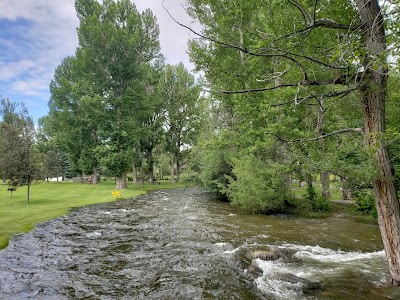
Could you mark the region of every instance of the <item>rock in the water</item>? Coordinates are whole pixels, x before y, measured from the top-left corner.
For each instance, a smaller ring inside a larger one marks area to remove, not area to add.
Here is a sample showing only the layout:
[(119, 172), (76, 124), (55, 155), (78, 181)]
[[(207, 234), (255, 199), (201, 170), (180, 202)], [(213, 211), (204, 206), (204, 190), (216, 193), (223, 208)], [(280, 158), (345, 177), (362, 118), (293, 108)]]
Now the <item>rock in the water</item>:
[(284, 251), (284, 250), (277, 248), (270, 248), (272, 249), (264, 250), (257, 250), (253, 251), (250, 255), (252, 259), (256, 259), (257, 258), (267, 261), (272, 261), (276, 260), (281, 259), (287, 260), (289, 255), (289, 254)]
[(250, 276), (258, 277), (262, 275), (263, 274), (263, 270), (259, 267), (255, 261), (256, 260), (252, 260), (248, 268), (247, 269), (247, 274), (252, 275)]

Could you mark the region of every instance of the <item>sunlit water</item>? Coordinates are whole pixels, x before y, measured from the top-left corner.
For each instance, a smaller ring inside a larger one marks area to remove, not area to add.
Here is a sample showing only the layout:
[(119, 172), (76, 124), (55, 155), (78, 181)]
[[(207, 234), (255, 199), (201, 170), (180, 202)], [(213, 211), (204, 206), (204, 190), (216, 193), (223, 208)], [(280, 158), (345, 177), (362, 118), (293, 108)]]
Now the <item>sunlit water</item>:
[[(349, 218), (339, 216), (325, 219), (309, 219), (280, 216), (246, 215), (228, 204), (213, 200), (207, 193), (192, 188), (166, 191), (155, 191), (149, 195), (129, 200), (74, 209), (66, 216), (42, 224), (30, 233), (16, 236), (5, 250), (0, 251), (0, 299), (236, 299), (400, 299), (398, 288), (388, 285), (390, 280), (378, 228), (374, 225), (358, 223)], [(252, 262), (259, 268), (258, 274), (247, 271), (252, 258), (248, 255), (257, 249), (279, 248), (288, 254), (288, 258), (268, 262), (258, 258)], [(308, 289), (301, 283), (281, 279), (288, 274), (296, 278), (316, 283), (316, 288)]]

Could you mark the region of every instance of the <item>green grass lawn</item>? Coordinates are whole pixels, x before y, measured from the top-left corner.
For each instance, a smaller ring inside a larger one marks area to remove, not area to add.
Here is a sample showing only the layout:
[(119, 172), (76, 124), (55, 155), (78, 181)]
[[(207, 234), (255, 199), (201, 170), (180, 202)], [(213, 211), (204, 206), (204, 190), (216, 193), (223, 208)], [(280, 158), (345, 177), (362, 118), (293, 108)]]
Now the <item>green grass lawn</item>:
[[(30, 231), (35, 225), (41, 222), (64, 215), (73, 207), (79, 207), (94, 204), (114, 201), (111, 193), (116, 186), (112, 180), (95, 185), (89, 184), (61, 182), (57, 183), (40, 183), (31, 186), (31, 195), (29, 205), (26, 201), (27, 191), (27, 187), (19, 187), (16, 191), (12, 193), (12, 199), (6, 184), (0, 184), (0, 249), (5, 248), (8, 244), (10, 238), (13, 234)], [(146, 193), (151, 190), (181, 187), (186, 186), (183, 184), (171, 184), (166, 181), (160, 181), (160, 184), (145, 183), (144, 188), (142, 185), (134, 186), (130, 183), (128, 189), (122, 190), (122, 198), (131, 198)]]
[[(299, 187), (298, 184), (292, 184), (291, 183), (290, 188), (296, 197), (301, 198), (306, 194), (307, 194), (307, 187)], [(330, 191), (331, 196), (331, 200), (338, 200), (342, 199), (342, 193), (340, 189), (336, 187), (331, 184)], [(314, 186), (317, 194), (317, 195), (321, 195), (322, 191), (321, 185), (317, 184)]]

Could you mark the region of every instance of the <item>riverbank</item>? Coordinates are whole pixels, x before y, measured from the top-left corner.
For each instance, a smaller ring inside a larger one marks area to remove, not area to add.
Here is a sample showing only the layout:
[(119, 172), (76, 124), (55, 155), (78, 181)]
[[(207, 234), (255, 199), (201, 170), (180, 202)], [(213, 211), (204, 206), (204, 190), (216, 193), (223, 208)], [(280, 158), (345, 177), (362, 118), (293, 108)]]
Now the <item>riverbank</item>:
[[(70, 208), (115, 201), (111, 194), (115, 187), (114, 181), (106, 181), (96, 185), (67, 182), (47, 182), (36, 184), (31, 186), (31, 197), (29, 205), (26, 203), (27, 187), (20, 187), (11, 194), (7, 189), (7, 184), (0, 184), (0, 250), (6, 247), (12, 235), (30, 231), (37, 224), (66, 214)], [(122, 198), (127, 199), (135, 197), (146, 193), (152, 190), (182, 187), (186, 185), (180, 183), (172, 184), (167, 181), (160, 181), (159, 184), (145, 183), (145, 186), (140, 185), (134, 186), (130, 183), (128, 188), (122, 191)]]

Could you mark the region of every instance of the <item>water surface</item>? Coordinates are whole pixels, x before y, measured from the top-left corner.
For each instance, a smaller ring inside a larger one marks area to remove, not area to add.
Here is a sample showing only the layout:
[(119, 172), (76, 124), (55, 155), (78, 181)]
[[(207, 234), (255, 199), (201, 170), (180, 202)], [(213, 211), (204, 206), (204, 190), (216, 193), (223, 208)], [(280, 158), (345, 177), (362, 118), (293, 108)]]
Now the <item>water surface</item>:
[[(39, 225), (30, 233), (17, 235), (6, 249), (0, 251), (0, 299), (217, 299), (397, 299), (400, 295), (397, 288), (388, 285), (389, 277), (378, 226), (358, 223), (348, 217), (340, 216), (323, 219), (309, 219), (280, 216), (247, 215), (226, 203), (222, 203), (195, 188), (163, 191), (155, 191), (148, 195), (128, 200), (74, 209), (66, 216)], [(280, 249), (289, 255), (288, 259), (269, 261), (257, 258), (253, 262), (259, 269), (259, 273), (249, 273), (247, 269), (252, 260), (251, 252), (262, 249)], [(292, 282), (281, 279), (288, 274), (294, 278), (300, 278), (317, 284), (317, 289), (308, 289), (300, 282)]]

